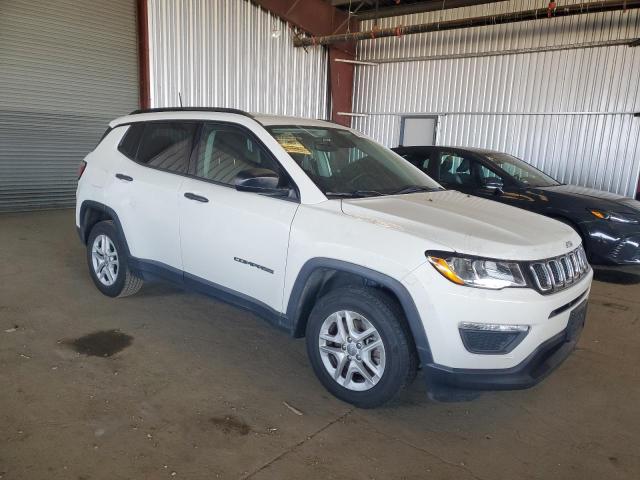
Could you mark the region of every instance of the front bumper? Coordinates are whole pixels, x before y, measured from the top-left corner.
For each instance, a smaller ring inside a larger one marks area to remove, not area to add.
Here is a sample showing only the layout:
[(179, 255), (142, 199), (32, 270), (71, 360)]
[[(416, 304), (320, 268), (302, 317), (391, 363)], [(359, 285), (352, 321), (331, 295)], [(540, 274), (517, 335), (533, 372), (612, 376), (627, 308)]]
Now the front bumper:
[(462, 369), (446, 367), (433, 363), (424, 366), (424, 374), (428, 387), (446, 387), (469, 390), (502, 390), (523, 389), (531, 387), (538, 383), (559, 366), (569, 355), (573, 351), (583, 329), (586, 317), (587, 299), (571, 310), (569, 321), (566, 328), (543, 343), (519, 364), (513, 367), (504, 369)]
[[(507, 288), (500, 290), (489, 290), (456, 285), (443, 278), (433, 267), (425, 264), (407, 275), (402, 282), (414, 301), (427, 337), (429, 355), (421, 354), (421, 365), (434, 364), (453, 369), (503, 370), (517, 367), (544, 343), (567, 328), (571, 311), (576, 308), (578, 301), (588, 298), (593, 274), (592, 270), (572, 286), (551, 294), (544, 295), (531, 288)], [(480, 354), (469, 351), (464, 345), (459, 329), (460, 322), (529, 326), (528, 333), (514, 349), (504, 354)]]
[(640, 229), (639, 225), (621, 226), (612, 229), (611, 225), (603, 225), (602, 222), (593, 222), (586, 225), (585, 246), (589, 256), (589, 260), (593, 265), (604, 266), (640, 266)]

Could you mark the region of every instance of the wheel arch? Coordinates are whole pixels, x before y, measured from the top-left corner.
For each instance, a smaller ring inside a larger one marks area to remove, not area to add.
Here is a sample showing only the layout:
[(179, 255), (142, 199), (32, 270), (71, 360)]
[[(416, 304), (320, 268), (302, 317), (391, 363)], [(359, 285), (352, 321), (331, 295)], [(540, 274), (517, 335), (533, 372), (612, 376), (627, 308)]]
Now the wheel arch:
[(329, 291), (341, 286), (357, 284), (379, 288), (387, 292), (399, 305), (403, 312), (422, 364), (431, 362), (432, 358), (428, 340), (421, 318), (413, 300), (407, 289), (397, 280), (383, 273), (353, 263), (329, 258), (320, 257), (308, 260), (300, 270), (295, 281), (288, 300), (286, 314), (292, 326), (292, 334), (296, 337), (304, 337), (309, 315), (317, 299)]

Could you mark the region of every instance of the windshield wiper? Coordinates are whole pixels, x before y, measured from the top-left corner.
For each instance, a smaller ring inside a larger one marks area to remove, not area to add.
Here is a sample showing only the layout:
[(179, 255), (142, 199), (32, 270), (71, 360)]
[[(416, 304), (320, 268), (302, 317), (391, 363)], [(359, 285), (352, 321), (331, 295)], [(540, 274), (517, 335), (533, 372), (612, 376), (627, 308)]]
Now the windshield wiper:
[(418, 185), (409, 185), (402, 188), (392, 193), (393, 195), (402, 194), (406, 194), (420, 192), (431, 192), (445, 190), (440, 187), (430, 187)]
[(325, 195), (329, 197), (355, 198), (362, 198), (376, 196), (381, 196), (385, 194), (374, 190), (357, 190), (352, 192), (325, 192)]

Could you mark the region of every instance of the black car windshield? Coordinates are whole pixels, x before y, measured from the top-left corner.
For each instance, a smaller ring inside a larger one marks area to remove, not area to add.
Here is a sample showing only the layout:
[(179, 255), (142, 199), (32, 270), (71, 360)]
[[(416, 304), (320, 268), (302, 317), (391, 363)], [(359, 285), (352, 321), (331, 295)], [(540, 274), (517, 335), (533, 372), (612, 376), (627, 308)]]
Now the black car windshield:
[(289, 125), (267, 127), (268, 131), (298, 164), (327, 197), (362, 197), (442, 190), (440, 185), (408, 162), (375, 142), (343, 129)]
[(556, 180), (535, 168), (529, 164), (513, 156), (504, 153), (494, 152), (483, 155), (489, 160), (498, 167), (506, 172), (519, 182), (528, 187), (544, 187), (561, 185)]

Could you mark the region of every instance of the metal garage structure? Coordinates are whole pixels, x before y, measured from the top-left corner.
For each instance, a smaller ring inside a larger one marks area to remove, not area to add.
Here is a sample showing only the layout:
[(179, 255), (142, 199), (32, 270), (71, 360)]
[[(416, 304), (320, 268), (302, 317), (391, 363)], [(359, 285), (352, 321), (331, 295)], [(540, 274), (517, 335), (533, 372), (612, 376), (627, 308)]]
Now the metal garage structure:
[(176, 2), (164, 0), (148, 0), (150, 91), (152, 107), (179, 106), (181, 97), (183, 106), (210, 106), (239, 108), (249, 111), (327, 119), (328, 112), (327, 55), (325, 48), (307, 51), (293, 48), (291, 31), (285, 22), (273, 14), (247, 1)]
[[(402, 36), (402, 29), (413, 25), (544, 8), (550, 3), (541, 0), (487, 1), (449, 0), (445, 1), (343, 0), (117, 0), (106, 2), (83, 2), (79, 0), (15, 0), (0, 2), (0, 212), (73, 206), (78, 161), (95, 145), (109, 120), (140, 106), (221, 106), (270, 113), (332, 119), (352, 126), (391, 147), (402, 143), (403, 131), (415, 143), (421, 124), (428, 125), (427, 143), (483, 146), (505, 151), (521, 157), (564, 181), (634, 196), (640, 171), (640, 104), (640, 48), (627, 45), (640, 36), (640, 10), (633, 9), (536, 20)], [(381, 29), (399, 26), (398, 37), (369, 39), (356, 42), (296, 49), (295, 38)], [(592, 0), (582, 3), (587, 7), (607, 2)], [(558, 10), (575, 0), (558, 1)], [(347, 63), (353, 58), (370, 64)], [(137, 41), (142, 40), (139, 60)], [(357, 116), (338, 116), (337, 111)]]
[[(553, 18), (542, 17), (538, 20), (361, 41), (358, 45), (358, 58), (375, 64), (356, 66), (353, 111), (362, 115), (353, 118), (353, 126), (389, 146), (401, 144), (402, 117), (438, 116), (436, 144), (487, 147), (508, 152), (520, 157), (567, 183), (587, 186), (631, 196), (635, 196), (640, 170), (640, 119), (633, 114), (640, 111), (640, 48), (627, 45), (640, 36), (640, 11), (636, 9)], [(380, 19), (376, 28), (404, 26), (514, 12), (547, 6), (547, 1), (518, 0)], [(361, 22), (360, 30), (374, 29), (374, 19)], [(576, 1), (558, 2), (558, 8)]]
[(11, 0), (0, 4), (0, 211), (24, 210), (73, 206), (75, 200), (76, 174), (79, 162), (94, 146), (111, 119), (138, 107), (138, 67), (135, 0), (112, 0), (108, 2), (89, 2), (69, 0), (49, 0), (45, 1)]

